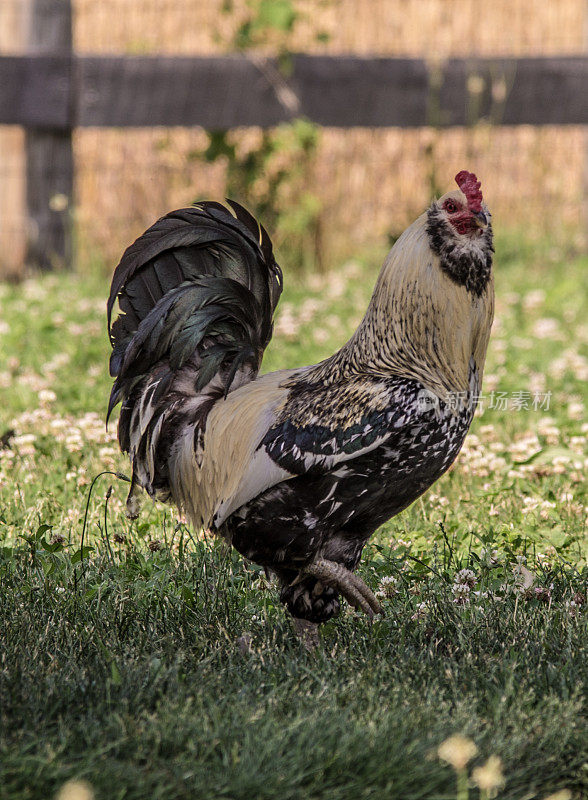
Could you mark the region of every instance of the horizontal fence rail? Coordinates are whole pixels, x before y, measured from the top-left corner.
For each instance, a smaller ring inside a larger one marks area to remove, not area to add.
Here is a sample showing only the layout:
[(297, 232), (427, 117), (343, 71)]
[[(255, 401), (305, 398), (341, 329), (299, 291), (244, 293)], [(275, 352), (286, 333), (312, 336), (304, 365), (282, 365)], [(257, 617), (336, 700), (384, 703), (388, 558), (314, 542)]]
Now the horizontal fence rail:
[(325, 127), (370, 127), (463, 126), (483, 120), (502, 125), (588, 124), (588, 57), (451, 59), (434, 65), (420, 59), (368, 58), (349, 56), (292, 55), (286, 76), (275, 60), (243, 55), (220, 57), (180, 57), (90, 56), (41, 54), (0, 57), (0, 123), (65, 131), (77, 126), (139, 127), (144, 126), (200, 126), (217, 129), (253, 125), (268, 127), (301, 115)]
[(72, 265), (73, 251), (72, 215), (74, 178), (73, 131), (77, 127), (201, 126), (212, 130), (245, 126), (269, 127), (299, 117), (330, 127), (441, 127), (474, 125), (482, 120), (495, 125), (577, 125), (588, 124), (588, 57), (502, 58), (463, 58), (434, 62), (418, 59), (294, 54), (285, 63), (258, 55), (240, 54), (218, 57), (119, 56), (78, 55), (72, 48), (71, 9), (68, 0), (30, 0), (32, 10), (27, 55), (0, 56), (0, 124), (24, 126), (26, 134), (27, 263), (41, 269)]

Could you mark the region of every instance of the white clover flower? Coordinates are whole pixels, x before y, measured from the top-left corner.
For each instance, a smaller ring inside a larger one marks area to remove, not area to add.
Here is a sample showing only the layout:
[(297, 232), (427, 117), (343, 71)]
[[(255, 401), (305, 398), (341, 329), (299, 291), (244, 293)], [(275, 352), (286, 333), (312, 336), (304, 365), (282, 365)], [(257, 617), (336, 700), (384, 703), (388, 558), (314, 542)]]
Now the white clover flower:
[(397, 586), (398, 584), (398, 579), (393, 576), (384, 576), (381, 580), (379, 589), (376, 595), (380, 597), (386, 597), (390, 598), (399, 593), (398, 592)]
[(71, 780), (63, 784), (58, 793), (56, 800), (94, 800), (95, 795), (91, 785), (84, 781), (75, 780)]
[(546, 797), (544, 800), (572, 800), (572, 792), (567, 789), (563, 789)]
[(38, 394), (38, 399), (41, 404), (48, 404), (54, 402), (56, 399), (56, 395), (54, 391), (47, 389), (42, 389)]
[(323, 328), (315, 328), (312, 335), (315, 343), (319, 344), (323, 344), (328, 341), (329, 337), (328, 331)]
[(472, 781), (489, 797), (495, 797), (497, 792), (505, 784), (505, 779), (502, 770), (502, 763), (499, 757), (492, 755), (483, 766), (475, 767), (472, 772)]
[(398, 581), (398, 579), (394, 576), (384, 576), (381, 580), (381, 584), (383, 585), (387, 585), (391, 584), (393, 585), (397, 585)]
[(554, 318), (543, 318), (536, 321), (532, 330), (534, 337), (541, 339), (554, 339), (560, 341), (564, 338), (559, 326), (559, 322)]
[(417, 620), (426, 616), (427, 612), (427, 607), (425, 602), (421, 602), (416, 605), (415, 613), (411, 616), (411, 620)]
[(34, 443), (37, 437), (32, 433), (28, 433), (16, 436), (11, 439), (11, 446), (15, 448), (21, 456), (31, 455), (35, 455), (35, 448)]
[(474, 572), (470, 569), (462, 569), (458, 572), (457, 572), (454, 578), (454, 584), (465, 584), (471, 587), (475, 584), (476, 580), (476, 576)]
[(454, 595), (454, 603), (463, 604), (470, 600), (469, 599), (471, 590), (469, 585), (465, 583), (460, 584), (456, 584), (452, 587), (452, 591)]
[(450, 737), (446, 740), (438, 747), (437, 751), (439, 758), (448, 763), (457, 771), (464, 770), (469, 761), (475, 756), (478, 750), (477, 747), (473, 741), (461, 735), (457, 734)]
[(522, 302), (524, 309), (529, 311), (536, 309), (543, 304), (546, 298), (546, 294), (544, 290), (540, 289), (535, 289), (528, 292), (523, 298)]
[(567, 409), (567, 413), (569, 418), (575, 420), (581, 420), (583, 417), (585, 412), (584, 405), (580, 402), (569, 402)]

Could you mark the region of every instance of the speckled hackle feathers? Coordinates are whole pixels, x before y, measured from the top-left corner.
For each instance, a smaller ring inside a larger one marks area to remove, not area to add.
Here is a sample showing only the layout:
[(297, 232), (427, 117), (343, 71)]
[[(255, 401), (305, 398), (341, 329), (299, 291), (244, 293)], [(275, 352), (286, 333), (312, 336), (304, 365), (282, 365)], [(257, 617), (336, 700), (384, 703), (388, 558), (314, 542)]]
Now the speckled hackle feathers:
[[(281, 290), (281, 277), (267, 233), (241, 206), (205, 203), (168, 214), (128, 248), (115, 272), (108, 307), (114, 381), (109, 410), (122, 401), (118, 441), (131, 458), (133, 481), (128, 503), (129, 515), (138, 514), (138, 494), (143, 488), (154, 498), (175, 503), (198, 528), (211, 528), (226, 538), (241, 554), (271, 570), (280, 582), (280, 598), (295, 618), (317, 624), (339, 613), (341, 597), (370, 616), (381, 610), (375, 597), (355, 571), (367, 540), (379, 525), (409, 505), (451, 466), (469, 428), (480, 387), (493, 312), (492, 231), (475, 175), (462, 172), (461, 188), (442, 196), (404, 232), (387, 256), (364, 319), (348, 342), (321, 364), (259, 375), (262, 356), (271, 336), (273, 315)], [(110, 316), (117, 301), (120, 314), (110, 327)]]
[(483, 197), (481, 190), (481, 182), (478, 181), (476, 175), (463, 170), (458, 173), (454, 179), (467, 199), (469, 209), (474, 212), (481, 212)]

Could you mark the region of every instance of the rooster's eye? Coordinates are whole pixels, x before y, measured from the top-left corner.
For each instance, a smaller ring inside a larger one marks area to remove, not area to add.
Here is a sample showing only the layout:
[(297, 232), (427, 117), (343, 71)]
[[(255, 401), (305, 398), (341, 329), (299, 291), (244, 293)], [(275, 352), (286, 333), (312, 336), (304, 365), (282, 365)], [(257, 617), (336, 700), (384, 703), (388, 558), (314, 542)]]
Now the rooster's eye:
[(444, 205), (444, 207), (448, 213), (453, 213), (457, 210), (457, 206), (455, 202), (451, 200), (447, 200)]

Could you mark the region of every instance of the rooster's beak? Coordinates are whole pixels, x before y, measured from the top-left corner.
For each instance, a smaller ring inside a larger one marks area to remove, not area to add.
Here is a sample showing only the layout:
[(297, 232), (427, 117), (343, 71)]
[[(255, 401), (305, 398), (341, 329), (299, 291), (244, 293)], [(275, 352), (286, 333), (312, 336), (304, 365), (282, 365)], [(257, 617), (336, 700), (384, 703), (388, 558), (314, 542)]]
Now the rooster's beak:
[(484, 230), (488, 227), (489, 223), (489, 215), (485, 211), (481, 210), (480, 212), (476, 212), (472, 213), (473, 219), (476, 226)]

